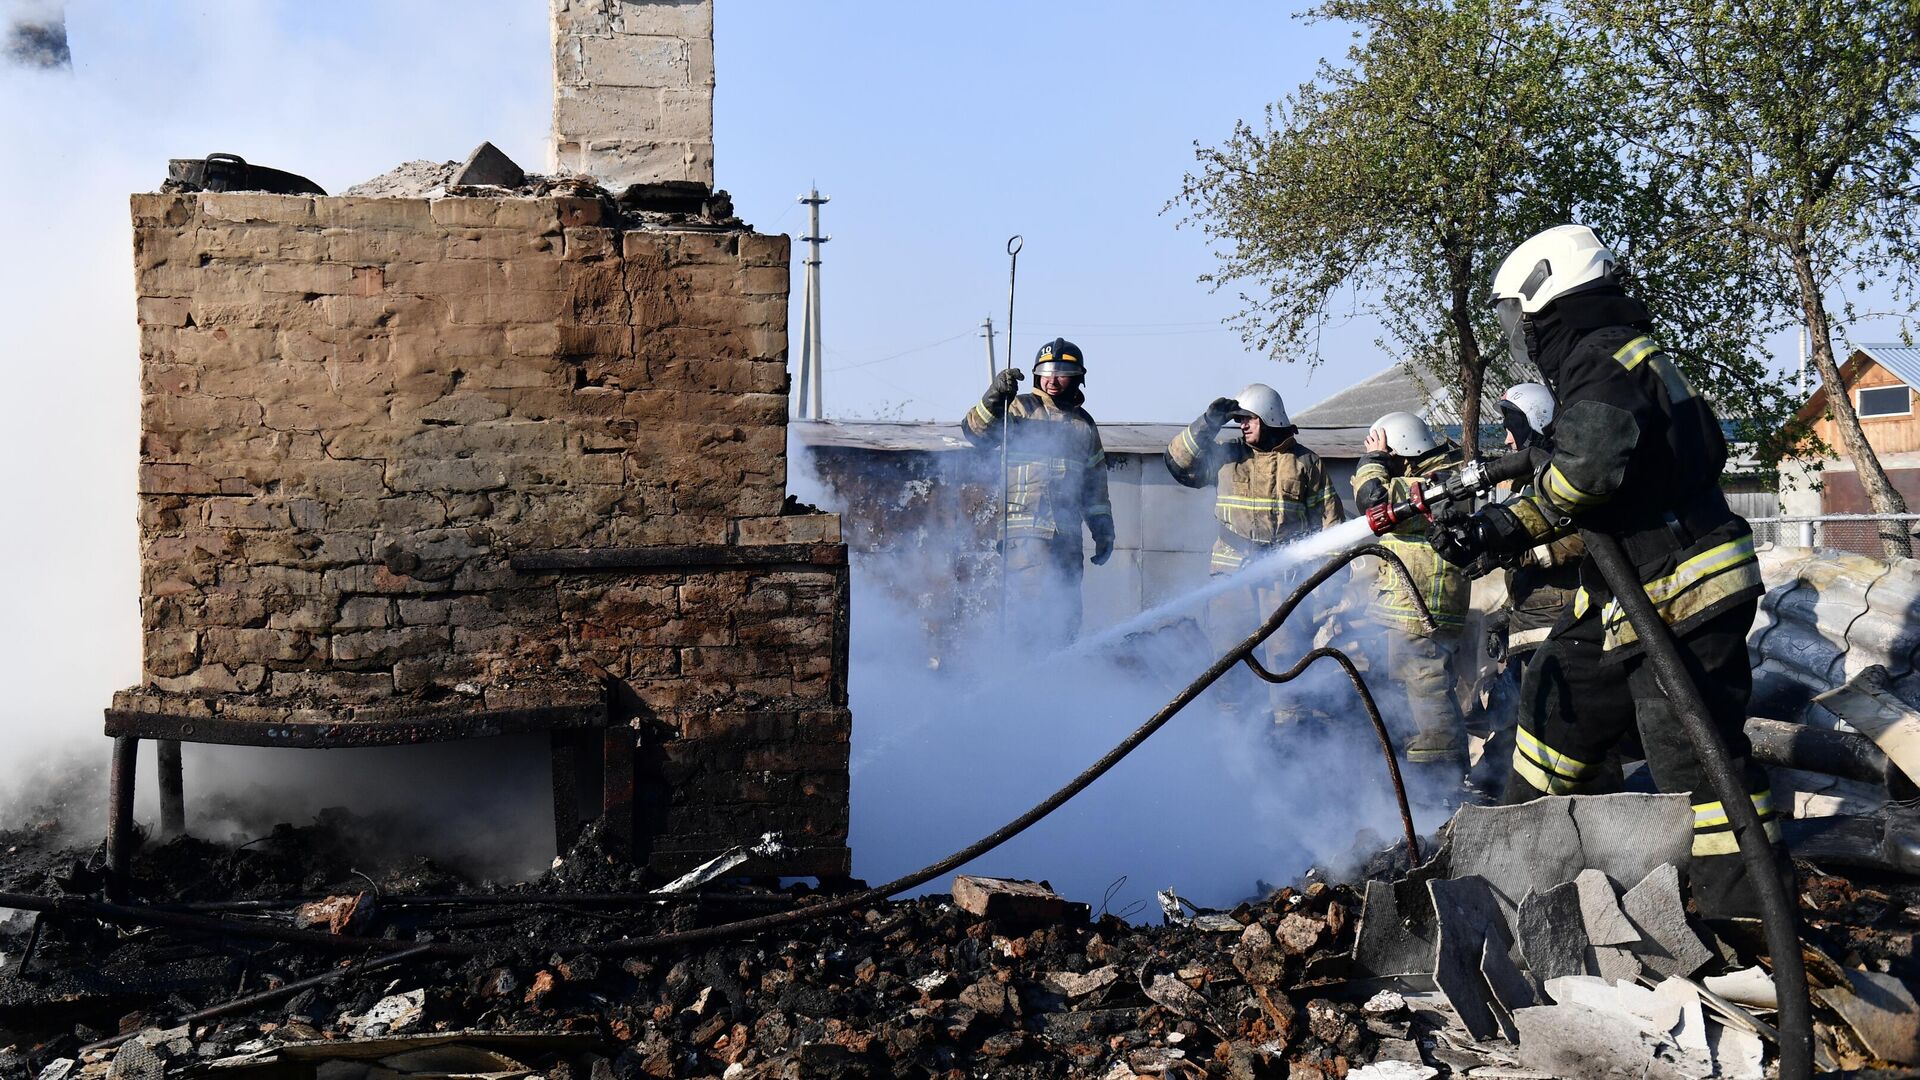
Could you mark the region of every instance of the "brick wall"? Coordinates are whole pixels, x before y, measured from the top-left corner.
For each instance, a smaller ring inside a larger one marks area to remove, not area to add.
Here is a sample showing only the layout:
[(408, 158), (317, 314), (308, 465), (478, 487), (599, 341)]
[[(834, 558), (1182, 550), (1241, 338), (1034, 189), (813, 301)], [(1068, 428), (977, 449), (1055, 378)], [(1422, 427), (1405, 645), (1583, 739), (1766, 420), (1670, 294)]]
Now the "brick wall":
[(590, 198), (404, 200), (201, 194), (133, 197), (143, 388), (140, 484), (145, 697), (193, 697), (211, 708), (382, 709), (520, 701), (543, 680), (612, 685), (654, 768), (650, 810), (655, 826), (709, 839), (773, 819), (783, 798), (793, 822), (844, 841), (846, 762), (844, 563), (581, 573), (514, 571), (510, 556), (582, 548), (812, 544), (839, 550), (837, 517), (779, 514), (785, 493), (787, 239), (739, 228), (701, 231), (619, 227), (609, 204)]
[(550, 165), (554, 173), (587, 173), (615, 192), (634, 182), (693, 181), (711, 187), (714, 182), (713, 100), (715, 77), (712, 0), (550, 0), (555, 73)]

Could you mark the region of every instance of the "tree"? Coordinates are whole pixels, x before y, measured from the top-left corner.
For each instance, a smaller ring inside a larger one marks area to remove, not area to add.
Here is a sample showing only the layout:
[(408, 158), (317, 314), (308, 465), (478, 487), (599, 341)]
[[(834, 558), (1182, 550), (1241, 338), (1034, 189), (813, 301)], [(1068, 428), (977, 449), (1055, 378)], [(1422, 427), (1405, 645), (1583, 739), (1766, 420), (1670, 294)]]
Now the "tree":
[[(1660, 191), (1673, 212), (1674, 235), (1687, 238), (1701, 260), (1713, 260), (1805, 327), (1839, 437), (1877, 513), (1905, 513), (1906, 506), (1868, 443), (1841, 378), (1834, 348), (1833, 296), (1880, 282), (1910, 296), (1920, 217), (1920, 134), (1920, 0), (1598, 0), (1583, 12), (1610, 58), (1603, 93), (1628, 104), (1608, 122), (1624, 144), (1622, 159), (1646, 188)], [(1888, 558), (1910, 555), (1910, 545), (1901, 528), (1881, 532)]]
[(1216, 286), (1244, 282), (1239, 327), (1248, 343), (1283, 360), (1321, 361), (1320, 336), (1343, 289), (1369, 297), (1363, 311), (1380, 319), (1386, 338), (1379, 343), (1456, 392), (1466, 451), (1475, 451), (1487, 375), (1507, 373), (1505, 354), (1490, 316), (1488, 286), (1493, 268), (1518, 241), (1623, 187), (1621, 161), (1603, 134), (1598, 96), (1588, 91), (1584, 41), (1532, 0), (1329, 0), (1308, 17), (1350, 21), (1360, 28), (1342, 66), (1323, 62), (1315, 79), (1267, 110), (1262, 130), (1241, 121), (1221, 147), (1196, 150), (1199, 164), (1175, 201), (1219, 248), (1220, 268), (1203, 279)]

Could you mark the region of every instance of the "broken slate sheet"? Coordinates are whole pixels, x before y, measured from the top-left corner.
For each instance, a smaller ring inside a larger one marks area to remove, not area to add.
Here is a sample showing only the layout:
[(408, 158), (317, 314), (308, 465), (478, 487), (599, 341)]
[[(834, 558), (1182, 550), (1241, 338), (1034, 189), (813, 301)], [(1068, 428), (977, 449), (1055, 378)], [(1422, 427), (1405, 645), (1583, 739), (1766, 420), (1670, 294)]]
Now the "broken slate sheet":
[(1499, 987), (1512, 994), (1515, 980), (1524, 989), (1525, 983), (1516, 970), (1509, 973), (1511, 939), (1497, 905), (1485, 880), (1477, 877), (1433, 880), (1427, 884), (1438, 917), (1439, 935), (1433, 973), (1434, 981), (1470, 1034), (1478, 1040), (1515, 1036), (1508, 1014), (1496, 1002), (1495, 987), (1483, 967), (1491, 954), (1506, 964), (1495, 969)]
[[(1353, 954), (1359, 972), (1381, 977), (1424, 977), (1432, 968), (1437, 935), (1432, 904), (1423, 883), (1435, 878), (1485, 877), (1507, 925), (1513, 925), (1520, 901), (1530, 892), (1544, 894), (1591, 868), (1617, 882), (1639, 882), (1663, 864), (1680, 864), (1691, 855), (1692, 811), (1686, 795), (1621, 794), (1548, 798), (1508, 807), (1462, 807), (1450, 824), (1440, 854), (1396, 883), (1370, 883)], [(1628, 970), (1625, 957), (1608, 967)]]
[(1515, 922), (1515, 928), (1522, 957), (1536, 985), (1542, 987), (1548, 980), (1567, 976), (1589, 974), (1586, 959), (1588, 944), (1583, 925), (1577, 884), (1569, 882), (1543, 892), (1529, 892), (1520, 903)]
[(1688, 924), (1676, 866), (1664, 863), (1627, 892), (1622, 904), (1625, 916), (1639, 933), (1640, 941), (1631, 948), (1646, 967), (1663, 978), (1674, 975), (1689, 976), (1712, 960), (1714, 955)]
[(1589, 943), (1595, 946), (1622, 946), (1639, 942), (1640, 936), (1621, 910), (1616, 887), (1604, 872), (1596, 869), (1588, 869), (1579, 873), (1575, 880), (1580, 900), (1582, 920)]
[(1691, 854), (1692, 812), (1687, 795), (1620, 794), (1589, 796), (1549, 797), (1514, 806), (1462, 807), (1448, 828), (1448, 876), (1478, 875), (1486, 878), (1509, 915), (1529, 890), (1545, 892), (1591, 868), (1618, 882), (1639, 882), (1663, 863), (1683, 864)]

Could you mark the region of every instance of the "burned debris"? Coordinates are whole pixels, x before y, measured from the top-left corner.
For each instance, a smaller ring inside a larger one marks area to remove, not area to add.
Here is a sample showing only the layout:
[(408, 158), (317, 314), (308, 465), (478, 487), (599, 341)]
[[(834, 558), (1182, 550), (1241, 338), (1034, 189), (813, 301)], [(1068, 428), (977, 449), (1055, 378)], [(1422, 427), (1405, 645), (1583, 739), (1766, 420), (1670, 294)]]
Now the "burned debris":
[[(491, 1052), (518, 1064), (493, 1071), (550, 1076), (898, 1076), (990, 1069), (1001, 1075), (1282, 1075), (1295, 1064), (1335, 1076), (1385, 1039), (1406, 1042), (1426, 1022), (1404, 1008), (1373, 1015), (1343, 996), (1337, 980), (1304, 976), (1337, 960), (1352, 942), (1357, 896), (1321, 883), (1196, 923), (1150, 929), (1062, 902), (1042, 885), (971, 878), (947, 896), (880, 904), (798, 926), (791, 933), (692, 950), (623, 955), (619, 942), (763, 911), (804, 908), (818, 899), (807, 891), (726, 887), (693, 897), (582, 895), (580, 888), (626, 879), (590, 841), (562, 861), (583, 863), (563, 886), (561, 871), (529, 886), (488, 890), (416, 867), (376, 871), (371, 881), (298, 857), (325, 844), (222, 850), (198, 841), (178, 840), (142, 850), (133, 869), (155, 894), (277, 896), (166, 905), (220, 915), (230, 934), (88, 933), (85, 920), (49, 920), (36, 947), (38, 976), (7, 970), (0, 1028), (15, 1036), (15, 1060), (29, 1075), (118, 1076), (157, 1058), (161, 1075), (310, 1075), (317, 1063), (383, 1060), (436, 1046), (459, 1047), (466, 1061)], [(355, 952), (247, 939), (249, 926), (292, 927), (303, 909), (287, 890), (339, 889), (303, 917), (362, 910), (339, 925), (341, 945), (395, 949), (387, 959), (346, 963)], [(427, 940), (472, 949), (458, 958), (406, 957)], [(243, 1010), (182, 1023), (183, 1018), (247, 994), (256, 1000)], [(69, 975), (92, 966), (146, 977), (77, 983)], [(17, 923), (0, 940), (10, 958), (24, 946)]]
[[(443, 1075), (574, 1077), (1140, 1076), (1323, 1077), (1761, 1076), (1774, 1038), (1770, 978), (1752, 963), (1751, 942), (1719, 935), (1688, 917), (1669, 863), (1624, 890), (1612, 874), (1634, 870), (1607, 831), (1662, 811), (1658, 796), (1611, 796), (1568, 812), (1562, 800), (1509, 809), (1579, 822), (1599, 863), (1544, 891), (1527, 882), (1541, 869), (1488, 860), (1470, 847), (1496, 809), (1464, 814), (1416, 874), (1432, 907), (1401, 911), (1376, 897), (1407, 894), (1407, 881), (1287, 888), (1226, 912), (1198, 911), (1172, 897), (1178, 916), (1148, 927), (1062, 900), (1042, 883), (959, 876), (948, 894), (870, 903), (829, 915), (831, 894), (721, 878), (676, 894), (646, 887), (647, 873), (601, 845), (596, 826), (538, 882), (485, 886), (422, 861), (382, 862), (349, 814), (236, 847), (183, 838), (142, 847), (132, 865), (139, 896), (122, 922), (73, 913), (16, 919), (0, 930), (0, 1024), (8, 1076), (110, 1077)], [(1803, 867), (1802, 907), (1823, 1068), (1912, 1061), (1911, 963), (1920, 885), (1864, 885)], [(85, 852), (48, 847), (33, 833), (11, 833), (5, 891), (58, 899), (99, 879)], [(652, 950), (648, 939), (774, 913), (804, 916), (778, 933)], [(1429, 929), (1438, 943), (1421, 974), (1381, 978), (1388, 923)]]

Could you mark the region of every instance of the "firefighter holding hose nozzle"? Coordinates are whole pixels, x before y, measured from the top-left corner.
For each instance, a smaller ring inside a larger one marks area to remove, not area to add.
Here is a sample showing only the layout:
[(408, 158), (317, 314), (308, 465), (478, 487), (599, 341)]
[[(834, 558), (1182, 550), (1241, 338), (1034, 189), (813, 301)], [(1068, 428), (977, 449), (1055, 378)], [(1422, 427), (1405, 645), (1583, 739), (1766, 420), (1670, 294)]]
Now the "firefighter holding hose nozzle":
[[(1429, 633), (1420, 619), (1420, 609), (1397, 574), (1379, 573), (1367, 615), (1384, 629), (1389, 677), (1405, 688), (1412, 734), (1403, 740), (1405, 760), (1447, 796), (1455, 796), (1467, 762), (1464, 723), (1454, 688), (1453, 662), (1462, 638), (1469, 595), (1467, 572), (1437, 557), (1426, 518), (1412, 514), (1379, 531), (1380, 543), (1404, 562), (1438, 631)], [(1359, 510), (1376, 521), (1381, 511), (1417, 495), (1428, 484), (1444, 484), (1461, 466), (1455, 447), (1437, 436), (1423, 420), (1408, 412), (1394, 412), (1381, 417), (1370, 427), (1353, 481)]]
[[(1479, 790), (1499, 796), (1512, 765), (1523, 669), (1571, 602), (1579, 584), (1578, 565), (1586, 550), (1577, 532), (1503, 557), (1507, 601), (1488, 623), (1486, 652), (1496, 666), (1482, 717), (1487, 744), (1470, 772), (1470, 781)], [(1523, 382), (1510, 387), (1498, 402), (1507, 449), (1527, 451), (1547, 447), (1546, 434), (1556, 410), (1550, 389), (1538, 382)], [(1509, 482), (1515, 495), (1525, 498), (1538, 497), (1525, 477)]]
[[(1750, 528), (1728, 505), (1719, 483), (1728, 452), (1718, 418), (1660, 347), (1646, 306), (1625, 293), (1616, 256), (1585, 226), (1565, 225), (1546, 230), (1521, 244), (1501, 265), (1492, 283), (1495, 306), (1514, 358), (1537, 366), (1559, 405), (1550, 430), (1551, 451), (1537, 452), (1532, 492), (1430, 528), (1434, 548), (1456, 565), (1506, 558), (1580, 528), (1617, 537), (1656, 612), (1677, 638), (1680, 656), (1739, 772), (1771, 842), (1780, 842), (1764, 773), (1753, 763), (1743, 725), (1752, 681), (1745, 641), (1763, 589)], [(1612, 778), (1604, 763), (1629, 728), (1637, 728), (1653, 780), (1661, 791), (1689, 793), (1694, 815), (1690, 884), (1702, 917), (1722, 919), (1757, 916), (1758, 899), (1728, 818), (1672, 705), (1662, 692), (1636, 633), (1589, 555), (1582, 560), (1575, 598), (1526, 668), (1521, 687), (1520, 721), (1505, 800), (1605, 790)]]

